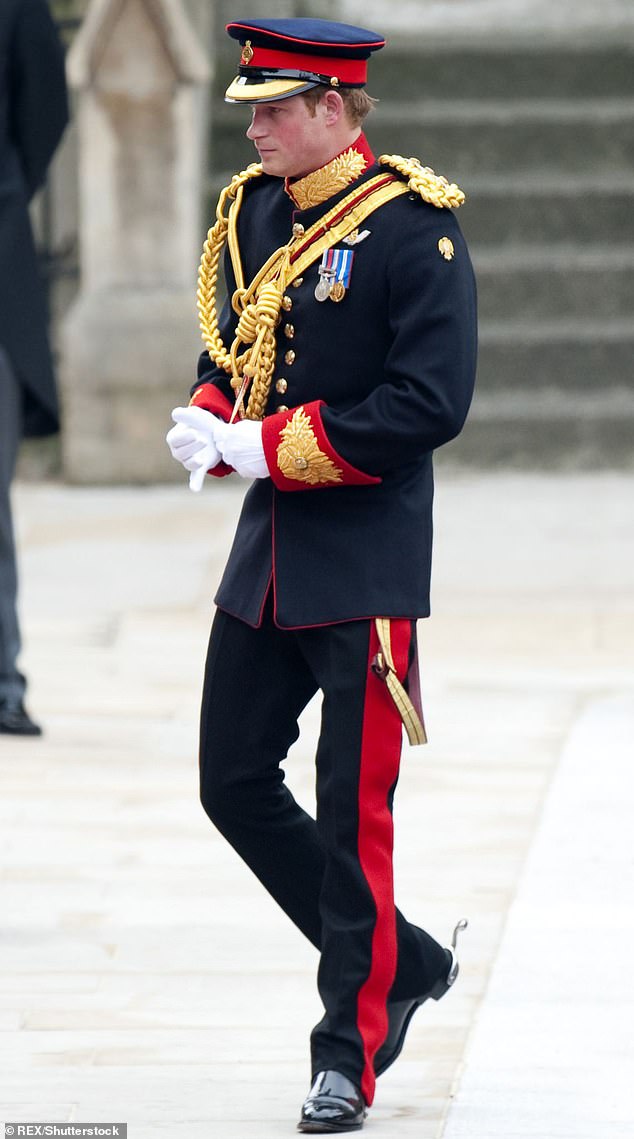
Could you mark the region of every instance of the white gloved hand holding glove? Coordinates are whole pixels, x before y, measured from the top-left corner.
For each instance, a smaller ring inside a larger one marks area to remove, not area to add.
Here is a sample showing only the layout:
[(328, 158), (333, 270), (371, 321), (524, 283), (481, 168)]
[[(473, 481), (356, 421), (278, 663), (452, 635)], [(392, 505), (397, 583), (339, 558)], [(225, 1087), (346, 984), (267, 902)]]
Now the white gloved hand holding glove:
[(262, 440), (262, 422), (244, 419), (230, 424), (218, 422), (214, 432), (216, 444), (224, 462), (233, 467), (240, 476), (251, 479), (267, 478), (270, 474), (265, 457)]
[(215, 441), (215, 433), (218, 426), (224, 426), (221, 420), (208, 411), (197, 406), (177, 407), (170, 413), (175, 425), (167, 434), (166, 441), (173, 457), (183, 465), (190, 473), (189, 486), (192, 491), (199, 492), (202, 488), (207, 471), (215, 467), (222, 457)]

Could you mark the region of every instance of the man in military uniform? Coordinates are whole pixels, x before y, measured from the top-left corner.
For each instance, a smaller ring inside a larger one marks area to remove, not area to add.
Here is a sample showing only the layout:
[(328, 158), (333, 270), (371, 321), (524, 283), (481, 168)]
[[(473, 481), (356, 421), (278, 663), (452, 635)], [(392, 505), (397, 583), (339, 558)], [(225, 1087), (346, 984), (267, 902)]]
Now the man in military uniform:
[[(460, 190), (413, 160), (374, 157), (361, 126), (371, 102), (365, 93), (367, 60), (385, 41), (374, 32), (315, 19), (232, 22), (227, 31), (241, 46), (239, 74), (228, 89), (226, 100), (251, 106), (250, 137), (261, 158), (225, 190), (202, 257), (198, 297), (205, 345), (189, 408), (175, 409), (168, 444), (198, 490), (206, 475), (252, 478), (219, 591), (205, 674), (200, 743), (201, 799), (207, 813), (299, 928), (321, 950), (318, 983), (325, 1012), (310, 1036), (312, 1084), (297, 1126), (306, 1133), (360, 1129), (374, 1094), (375, 1080), (399, 1055), (412, 1014), (426, 999), (442, 997), (456, 978), (455, 939), (447, 950), (394, 908), (392, 872), (392, 801), (398, 775), (403, 723), (413, 744), (425, 742), (417, 691), (415, 620), (429, 614), (433, 450), (460, 432), (473, 394), (476, 346), (474, 282), (468, 254), (452, 209), (464, 200)], [(317, 754), (317, 820), (302, 811), (285, 785), (281, 764), (298, 733), (297, 717), (318, 689), (323, 693), (322, 725)], [(228, 298), (219, 321), (214, 306), (219, 259), (224, 246)]]

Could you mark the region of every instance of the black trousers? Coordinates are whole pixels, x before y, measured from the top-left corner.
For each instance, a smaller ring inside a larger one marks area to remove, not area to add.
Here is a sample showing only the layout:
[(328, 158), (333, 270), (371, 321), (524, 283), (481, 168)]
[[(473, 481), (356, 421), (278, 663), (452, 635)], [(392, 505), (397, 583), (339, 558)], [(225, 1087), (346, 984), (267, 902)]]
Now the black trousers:
[[(402, 734), (401, 721), (385, 686), (369, 667), (377, 647), (373, 622), (365, 620), (299, 630), (280, 630), (274, 625), (269, 602), (261, 628), (254, 628), (219, 610), (213, 623), (206, 666), (201, 719), (200, 764), (201, 801), (207, 814), (297, 926), (321, 952), (317, 983), (326, 1014), (310, 1035), (312, 1072), (335, 1068), (361, 1087), (368, 1104), (374, 1095), (373, 1059), (387, 1032), (387, 1001), (422, 995), (447, 971), (444, 949), (424, 931), (410, 924), (394, 906), (392, 866), (392, 800), (398, 776)], [(316, 760), (317, 820), (300, 808), (285, 784), (281, 762), (298, 736), (298, 716), (318, 689), (323, 691), (322, 722)], [(406, 676), (414, 624), (408, 621), (392, 622), (393, 654), (401, 680)]]

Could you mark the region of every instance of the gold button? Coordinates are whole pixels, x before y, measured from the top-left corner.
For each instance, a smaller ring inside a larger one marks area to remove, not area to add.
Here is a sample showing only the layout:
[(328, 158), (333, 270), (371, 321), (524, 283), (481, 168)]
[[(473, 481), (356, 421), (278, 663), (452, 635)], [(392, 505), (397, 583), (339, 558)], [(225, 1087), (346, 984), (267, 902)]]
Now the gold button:
[(292, 229), (293, 237), (300, 237), (304, 235), (305, 231), (304, 226), (300, 223), (294, 223)]
[(291, 349), (286, 352), (284, 358), (285, 363), (290, 366), (295, 362), (296, 356), (295, 351)]
[(292, 287), (297, 288), (299, 288), (303, 283), (303, 277), (297, 277), (292, 283)]
[(277, 411), (281, 413), (283, 412), (287, 412), (289, 410), (288, 406), (282, 404), (278, 407)]
[(294, 324), (287, 323), (284, 327), (284, 333), (287, 339), (293, 339), (295, 334)]
[(289, 296), (285, 295), (282, 300), (281, 304), (283, 309), (288, 312), (292, 309), (293, 304), (292, 300)]
[(299, 470), (303, 470), (307, 469), (308, 465), (308, 460), (303, 456), (297, 456), (294, 460), (294, 466)]
[(285, 378), (281, 378), (276, 381), (275, 388), (276, 392), (280, 394), (284, 394), (287, 390), (288, 384)]

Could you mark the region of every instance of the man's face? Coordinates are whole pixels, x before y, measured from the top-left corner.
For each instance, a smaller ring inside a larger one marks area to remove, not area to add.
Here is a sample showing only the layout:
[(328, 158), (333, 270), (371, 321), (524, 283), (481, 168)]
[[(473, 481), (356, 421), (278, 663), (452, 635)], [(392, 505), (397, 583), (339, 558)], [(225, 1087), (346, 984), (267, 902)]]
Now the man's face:
[(324, 102), (318, 103), (314, 117), (300, 94), (283, 100), (252, 104), (252, 119), (246, 134), (256, 147), (265, 173), (281, 177), (300, 177), (318, 168), (332, 157), (329, 153), (330, 139), (327, 124), (328, 114)]

